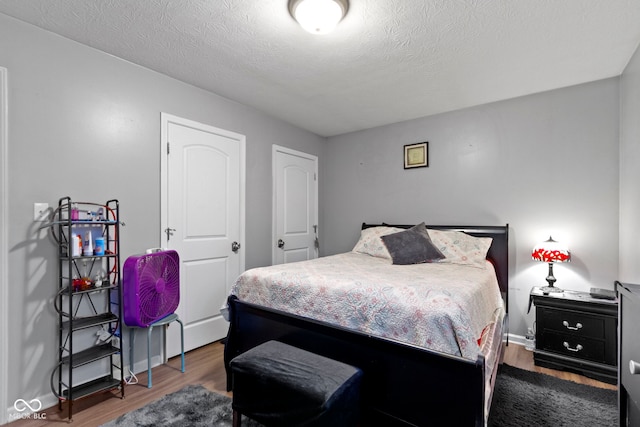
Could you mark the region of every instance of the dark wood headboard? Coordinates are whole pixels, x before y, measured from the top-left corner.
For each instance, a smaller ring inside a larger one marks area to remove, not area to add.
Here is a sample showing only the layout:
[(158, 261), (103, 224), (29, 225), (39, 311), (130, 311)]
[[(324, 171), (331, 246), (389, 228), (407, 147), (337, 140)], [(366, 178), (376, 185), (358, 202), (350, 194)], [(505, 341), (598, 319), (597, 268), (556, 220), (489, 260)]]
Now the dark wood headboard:
[[(433, 225), (427, 225), (427, 228), (443, 230), (451, 230), (460, 231), (476, 237), (489, 237), (493, 239), (487, 254), (487, 258), (492, 262), (495, 267), (499, 286), (505, 301), (505, 309), (508, 311), (509, 267), (508, 255), (509, 253), (508, 240), (509, 224), (503, 226), (465, 226)], [(401, 228), (410, 228), (414, 225), (378, 224), (372, 224), (362, 223), (362, 229), (379, 226), (385, 226)]]

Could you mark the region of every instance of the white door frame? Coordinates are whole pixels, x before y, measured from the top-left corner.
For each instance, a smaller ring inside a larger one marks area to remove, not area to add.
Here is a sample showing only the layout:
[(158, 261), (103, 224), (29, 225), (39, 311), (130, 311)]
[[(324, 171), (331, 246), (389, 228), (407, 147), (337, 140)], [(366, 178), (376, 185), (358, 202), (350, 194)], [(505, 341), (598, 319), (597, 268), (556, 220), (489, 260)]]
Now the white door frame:
[(8, 381), (9, 373), (8, 366), (9, 330), (8, 325), (9, 321), (8, 296), (8, 230), (8, 116), (8, 98), (7, 69), (0, 66), (0, 311), (3, 315), (0, 330), (0, 377), (5, 378), (0, 384), (0, 426), (8, 421), (7, 416), (9, 406), (8, 399)]
[[(161, 211), (160, 246), (166, 247), (168, 243), (167, 236), (164, 230), (169, 227), (168, 222), (168, 201), (167, 197), (168, 191), (168, 156), (166, 155), (168, 144), (168, 127), (169, 123), (174, 123), (179, 125), (198, 129), (202, 128), (203, 123), (198, 122), (161, 112), (161, 145), (160, 149), (161, 155)], [(239, 241), (241, 249), (239, 252), (239, 264), (240, 272), (245, 271), (245, 253), (246, 203), (245, 199), (246, 189), (246, 140), (244, 136), (236, 133), (218, 128), (215, 128), (218, 134), (237, 140), (239, 144), (240, 164), (240, 220)], [(166, 362), (166, 338), (163, 334), (163, 342), (161, 346), (162, 352), (161, 359)], [(203, 125), (213, 128), (211, 125), (205, 124)]]
[[(308, 159), (314, 162), (314, 175), (315, 173), (314, 186), (315, 198), (314, 202), (315, 208), (314, 217), (314, 224), (318, 225), (319, 210), (318, 201), (318, 157), (313, 155), (292, 149), (274, 144), (273, 143), (272, 150), (272, 243), (272, 264), (276, 264), (278, 247), (277, 249), (276, 241), (278, 237), (277, 234), (277, 210), (276, 183), (277, 179), (276, 162), (276, 153), (280, 152)], [(319, 249), (317, 255), (319, 257)]]

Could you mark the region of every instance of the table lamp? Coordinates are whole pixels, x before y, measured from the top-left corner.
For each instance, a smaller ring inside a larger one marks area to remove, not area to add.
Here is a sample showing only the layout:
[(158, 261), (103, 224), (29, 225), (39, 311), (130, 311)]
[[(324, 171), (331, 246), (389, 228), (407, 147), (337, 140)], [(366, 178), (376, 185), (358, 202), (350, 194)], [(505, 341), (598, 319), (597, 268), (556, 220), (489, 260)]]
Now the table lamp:
[(550, 235), (549, 239), (535, 246), (532, 252), (532, 259), (538, 261), (547, 262), (549, 265), (548, 275), (546, 279), (548, 286), (540, 288), (544, 294), (550, 293), (563, 292), (563, 290), (554, 286), (556, 279), (553, 274), (553, 262), (569, 262), (571, 258), (568, 248), (554, 240)]

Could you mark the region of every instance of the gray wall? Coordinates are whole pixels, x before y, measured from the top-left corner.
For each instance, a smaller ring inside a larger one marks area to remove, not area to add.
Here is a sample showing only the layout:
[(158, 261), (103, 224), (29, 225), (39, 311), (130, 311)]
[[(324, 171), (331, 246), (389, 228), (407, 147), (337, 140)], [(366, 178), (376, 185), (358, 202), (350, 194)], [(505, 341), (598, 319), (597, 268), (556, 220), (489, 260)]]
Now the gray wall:
[(640, 109), (640, 47), (631, 59), (622, 76), (620, 86), (621, 108), (620, 163), (620, 262), (619, 281), (634, 283), (640, 283), (640, 219), (640, 167)]
[[(587, 291), (593, 286), (611, 289), (618, 276), (618, 149), (619, 113), (618, 78), (528, 96), (329, 138), (326, 165), (332, 169), (323, 179), (325, 219), (325, 251), (334, 253), (350, 250), (358, 239), (360, 222), (416, 223), (423, 220), (428, 224), (510, 225), (510, 332), (522, 336), (533, 320), (532, 314), (526, 315), (529, 291), (532, 286), (546, 285), (547, 265), (531, 260), (531, 250), (535, 244), (549, 236), (567, 243), (572, 251), (572, 263), (555, 265), (554, 272), (561, 288)], [(403, 170), (403, 144), (429, 141), (429, 168)]]
[[(160, 245), (160, 112), (165, 112), (242, 134), (246, 137), (246, 267), (269, 265), (271, 260), (271, 145), (277, 144), (319, 156), (320, 165), (324, 162), (325, 139), (272, 118), (263, 113), (36, 28), (0, 14), (0, 66), (8, 68), (9, 78), (9, 286), (10, 312), (6, 314), (11, 332), (9, 354), (10, 377), (0, 379), (8, 382), (8, 400), (42, 398), (45, 404), (54, 397), (49, 390), (49, 376), (57, 357), (56, 316), (51, 304), (57, 287), (56, 250), (46, 232), (37, 230), (38, 223), (33, 222), (33, 202), (46, 202), (54, 206), (60, 197), (68, 195), (77, 200), (104, 202), (112, 197), (120, 200), (122, 219), (126, 224), (121, 233), (121, 252), (126, 257)], [(144, 340), (138, 339), (142, 346), (135, 359), (143, 360)]]

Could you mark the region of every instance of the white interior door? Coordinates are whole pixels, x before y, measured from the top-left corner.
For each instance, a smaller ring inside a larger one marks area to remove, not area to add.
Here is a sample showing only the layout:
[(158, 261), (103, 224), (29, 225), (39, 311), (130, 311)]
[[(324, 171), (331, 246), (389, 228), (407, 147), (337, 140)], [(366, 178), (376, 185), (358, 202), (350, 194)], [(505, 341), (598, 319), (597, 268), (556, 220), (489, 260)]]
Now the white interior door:
[(312, 259), (318, 256), (317, 226), (318, 222), (317, 172), (318, 161), (316, 156), (274, 145), (273, 150), (274, 201), (273, 248), (273, 264), (279, 264)]
[[(228, 324), (220, 314), (220, 309), (225, 302), (231, 286), (244, 268), (244, 258), (242, 246), (244, 242), (244, 136), (199, 123), (163, 114), (162, 118), (163, 140), (167, 144), (166, 159), (166, 183), (163, 206), (163, 239), (167, 248), (176, 250), (180, 257), (180, 302), (177, 312), (185, 327), (185, 352), (225, 337), (228, 329)], [(166, 354), (169, 358), (180, 353), (180, 331), (177, 325), (167, 329)]]

